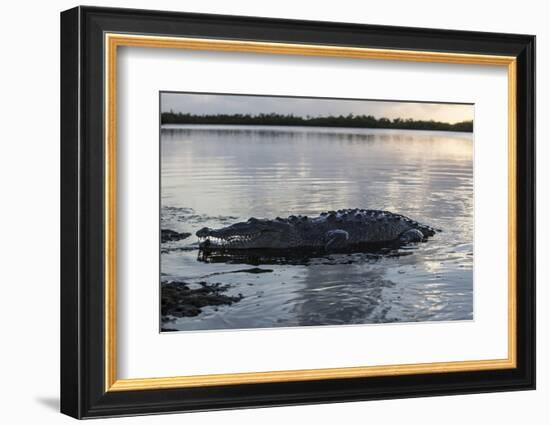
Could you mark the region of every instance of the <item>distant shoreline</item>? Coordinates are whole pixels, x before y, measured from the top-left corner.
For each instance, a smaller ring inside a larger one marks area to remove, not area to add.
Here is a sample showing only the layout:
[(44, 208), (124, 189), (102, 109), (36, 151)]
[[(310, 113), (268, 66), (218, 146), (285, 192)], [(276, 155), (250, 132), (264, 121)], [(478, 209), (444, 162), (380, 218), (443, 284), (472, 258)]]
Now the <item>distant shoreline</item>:
[(473, 133), (473, 120), (450, 124), (445, 122), (404, 119), (397, 118), (392, 120), (385, 118), (376, 118), (372, 116), (359, 115), (314, 117), (302, 117), (290, 115), (267, 114), (253, 115), (243, 115), (239, 114), (229, 115), (196, 115), (168, 112), (163, 112), (161, 116), (161, 125), (171, 124), (190, 125), (215, 125), (270, 126), (318, 127), (343, 128), (382, 129), (409, 130), (440, 131)]
[(355, 130), (375, 130), (398, 131), (425, 132), (457, 133), (466, 134), (473, 134), (473, 132), (451, 130), (409, 129), (403, 128), (399, 129), (391, 128), (378, 128), (335, 126), (320, 126), (280, 125), (267, 124), (263, 125), (259, 124), (213, 124), (181, 123), (169, 123), (165, 124), (161, 124), (161, 128), (166, 130), (175, 129), (179, 127), (184, 127), (190, 129), (194, 127), (198, 127), (197, 130), (204, 127), (211, 130), (216, 130), (217, 127), (230, 129), (234, 127), (243, 131), (247, 131), (246, 127), (257, 128), (258, 132), (264, 129), (256, 127), (265, 127), (267, 131), (271, 128), (283, 131), (287, 128), (287, 131), (294, 131), (292, 128), (300, 129), (301, 128), (305, 131), (310, 128), (313, 131), (317, 130), (328, 132), (332, 129), (348, 130), (351, 132)]

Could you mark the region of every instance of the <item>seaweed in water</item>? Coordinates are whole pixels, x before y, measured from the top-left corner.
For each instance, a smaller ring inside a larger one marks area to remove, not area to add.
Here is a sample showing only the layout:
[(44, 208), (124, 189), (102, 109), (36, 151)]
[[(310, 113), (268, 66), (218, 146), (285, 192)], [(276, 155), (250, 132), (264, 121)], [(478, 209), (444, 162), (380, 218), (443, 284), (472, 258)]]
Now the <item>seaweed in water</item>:
[(219, 283), (215, 283), (199, 282), (200, 287), (196, 289), (191, 289), (186, 282), (172, 281), (170, 282), (162, 282), (161, 295), (161, 313), (163, 317), (163, 321), (169, 321), (169, 316), (176, 317), (194, 317), (201, 313), (203, 307), (209, 306), (230, 305), (243, 299), (242, 293), (237, 296), (231, 296), (223, 294), (230, 286)]
[(185, 232), (180, 233), (169, 229), (161, 229), (161, 242), (163, 243), (171, 241), (177, 241), (188, 238), (192, 234)]

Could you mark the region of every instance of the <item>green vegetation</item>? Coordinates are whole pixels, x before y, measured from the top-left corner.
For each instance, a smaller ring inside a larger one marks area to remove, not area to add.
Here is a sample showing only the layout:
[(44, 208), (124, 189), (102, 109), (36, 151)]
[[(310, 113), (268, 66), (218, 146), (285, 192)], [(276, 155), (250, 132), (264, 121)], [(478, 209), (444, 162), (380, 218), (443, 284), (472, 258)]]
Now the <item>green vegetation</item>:
[(161, 124), (211, 124), (234, 125), (262, 125), (285, 126), (309, 126), (332, 127), (370, 128), (391, 129), (423, 130), (473, 132), (473, 121), (466, 121), (453, 124), (444, 122), (406, 119), (397, 118), (392, 120), (385, 118), (376, 118), (370, 115), (356, 115), (350, 114), (346, 116), (301, 117), (292, 115), (268, 114), (249, 115), (241, 114), (195, 115), (171, 112), (161, 113)]

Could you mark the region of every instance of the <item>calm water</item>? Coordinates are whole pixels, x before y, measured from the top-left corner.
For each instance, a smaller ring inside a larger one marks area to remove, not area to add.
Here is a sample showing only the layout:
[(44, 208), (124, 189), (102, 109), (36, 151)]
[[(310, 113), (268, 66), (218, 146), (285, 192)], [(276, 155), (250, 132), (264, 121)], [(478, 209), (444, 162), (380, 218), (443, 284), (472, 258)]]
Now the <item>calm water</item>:
[[(191, 284), (203, 281), (230, 285), (227, 295), (243, 294), (242, 300), (229, 306), (206, 307), (199, 316), (176, 319), (166, 327), (179, 330), (224, 329), (453, 320), (467, 320), (473, 317), (473, 149), (471, 133), (461, 133), (387, 130), (230, 126), (165, 126), (161, 131), (161, 227), (194, 234), (184, 241), (165, 243), (161, 248), (161, 280), (180, 280)], [(205, 226), (216, 228), (253, 217), (262, 218), (285, 217), (292, 214), (316, 215), (323, 211), (343, 208), (383, 209), (405, 215), (443, 231), (427, 242), (402, 249), (395, 255), (336, 254), (299, 261), (268, 261), (250, 266), (247, 260), (211, 262), (199, 261), (195, 232)], [(252, 266), (272, 271), (259, 274), (246, 273)]]

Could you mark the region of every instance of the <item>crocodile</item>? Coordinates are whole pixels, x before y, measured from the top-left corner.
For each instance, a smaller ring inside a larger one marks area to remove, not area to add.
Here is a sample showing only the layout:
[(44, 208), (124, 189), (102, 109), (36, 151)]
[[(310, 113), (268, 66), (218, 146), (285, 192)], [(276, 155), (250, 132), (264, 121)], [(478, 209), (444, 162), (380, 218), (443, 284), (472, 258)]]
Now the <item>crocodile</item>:
[(196, 235), (199, 239), (199, 247), (204, 250), (225, 250), (268, 249), (272, 250), (283, 249), (310, 249), (330, 251), (347, 250), (366, 245), (403, 245), (413, 242), (425, 241), (436, 233), (436, 229), (413, 220), (405, 216), (387, 211), (355, 208), (324, 212), (317, 216), (292, 215), (287, 218), (261, 219), (252, 217), (245, 222), (239, 222), (219, 229), (203, 228), (197, 231)]

